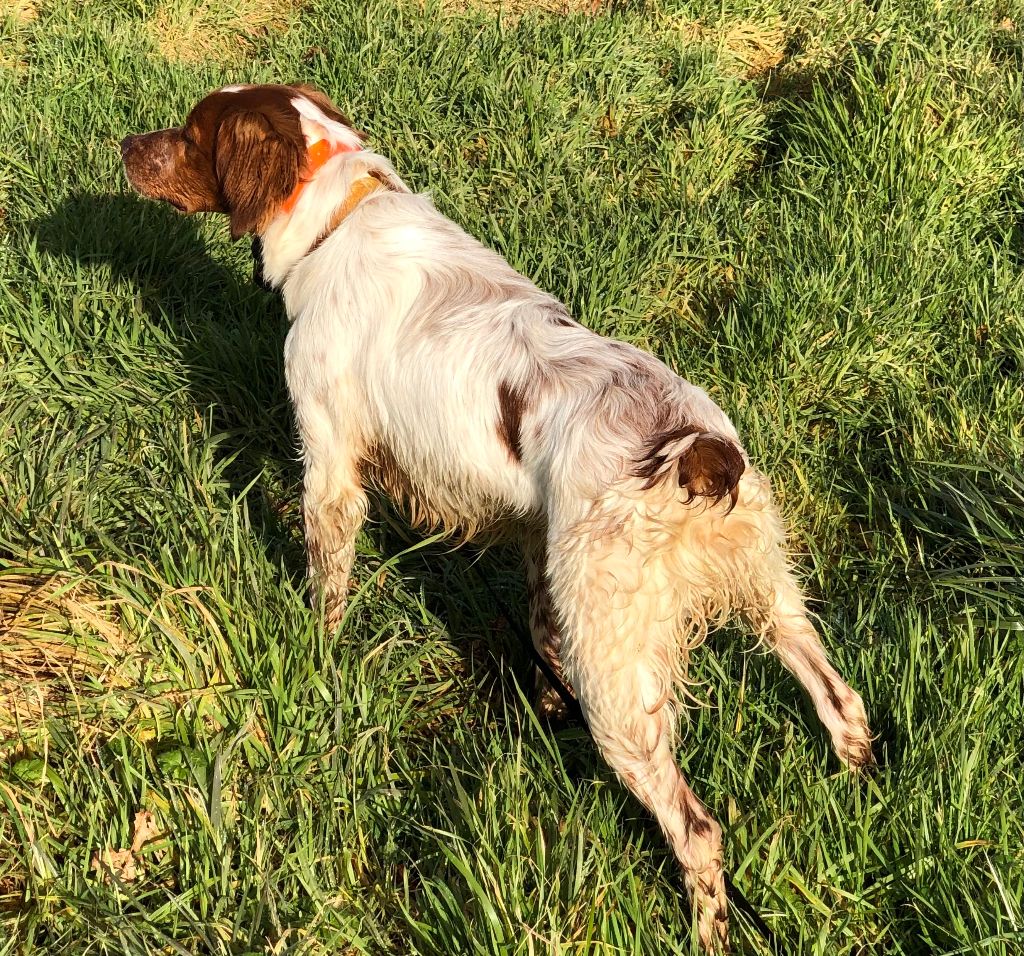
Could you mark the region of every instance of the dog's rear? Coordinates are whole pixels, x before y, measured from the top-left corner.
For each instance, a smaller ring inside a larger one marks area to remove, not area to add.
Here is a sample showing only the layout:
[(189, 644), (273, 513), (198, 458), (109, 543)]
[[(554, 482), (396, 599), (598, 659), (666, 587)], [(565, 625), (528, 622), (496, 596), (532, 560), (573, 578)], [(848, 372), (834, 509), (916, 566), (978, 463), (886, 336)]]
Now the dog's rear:
[(559, 622), (559, 661), (578, 697), (598, 748), (623, 782), (655, 816), (682, 865), (704, 946), (727, 945), (726, 901), (720, 828), (689, 787), (675, 763), (677, 700), (686, 687), (687, 656), (712, 627), (740, 614), (807, 689), (841, 759), (854, 770), (871, 762), (870, 735), (862, 702), (829, 664), (783, 553), (783, 528), (764, 477), (744, 464), (743, 456), (728, 437), (699, 431), (667, 444), (652, 444), (653, 455), (593, 504), (584, 521), (553, 531), (547, 545), (547, 586), (554, 619)]

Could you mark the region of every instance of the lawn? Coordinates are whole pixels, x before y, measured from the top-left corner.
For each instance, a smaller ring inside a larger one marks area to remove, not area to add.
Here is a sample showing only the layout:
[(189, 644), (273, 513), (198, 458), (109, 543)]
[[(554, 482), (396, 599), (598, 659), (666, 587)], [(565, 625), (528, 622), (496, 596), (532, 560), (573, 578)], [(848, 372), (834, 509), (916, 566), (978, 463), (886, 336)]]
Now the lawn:
[[(0, 954), (668, 954), (695, 950), (680, 874), (657, 829), (601, 762), (582, 727), (540, 725), (533, 715), (530, 662), (508, 617), (525, 618), (520, 564), (512, 551), (474, 552), (419, 538), (384, 507), (360, 540), (355, 599), (339, 633), (326, 633), (305, 595), (297, 452), (282, 374), (283, 308), (251, 284), (248, 251), (215, 216), (186, 219), (128, 193), (116, 148), (122, 135), (174, 124), (211, 87), (241, 80), (314, 82), (336, 99), (415, 188), (568, 305), (584, 325), (652, 350), (724, 406), (776, 488), (828, 648), (869, 709), (881, 767), (866, 781), (843, 774), (799, 686), (739, 631), (718, 632), (694, 661), (679, 758), (694, 789), (724, 826), (726, 867), (788, 955), (1024, 953), (1024, 3), (1016, 0), (664, 0), (618, 4), (387, 0), (0, 0)], [(751, 921), (733, 909), (734, 949), (770, 952)]]

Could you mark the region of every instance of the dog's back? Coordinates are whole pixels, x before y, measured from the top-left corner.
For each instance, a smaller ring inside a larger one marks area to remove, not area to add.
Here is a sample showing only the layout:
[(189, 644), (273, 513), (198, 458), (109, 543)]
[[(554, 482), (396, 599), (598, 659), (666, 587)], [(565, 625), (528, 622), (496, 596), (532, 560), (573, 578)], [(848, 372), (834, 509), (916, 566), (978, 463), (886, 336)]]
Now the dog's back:
[[(380, 196), (351, 218), (287, 281), (284, 291), (294, 321), (287, 343), (290, 388), (297, 406), (318, 382), (309, 372), (326, 352), (349, 365), (346, 374), (365, 402), (367, 440), (373, 445), (374, 475), (394, 496), (402, 482), (420, 507), (414, 516), (464, 532), (468, 524), (482, 529), (511, 515), (546, 519), (552, 496), (578, 501), (599, 495), (614, 482), (636, 473), (652, 483), (668, 471), (690, 495), (733, 496), (746, 460), (731, 422), (703, 391), (675, 375), (659, 360), (625, 343), (603, 338), (573, 321), (562, 304), (512, 269), (507, 262), (440, 215), (424, 197), (398, 192)], [(347, 390), (334, 389), (330, 399), (340, 405), (347, 400)]]

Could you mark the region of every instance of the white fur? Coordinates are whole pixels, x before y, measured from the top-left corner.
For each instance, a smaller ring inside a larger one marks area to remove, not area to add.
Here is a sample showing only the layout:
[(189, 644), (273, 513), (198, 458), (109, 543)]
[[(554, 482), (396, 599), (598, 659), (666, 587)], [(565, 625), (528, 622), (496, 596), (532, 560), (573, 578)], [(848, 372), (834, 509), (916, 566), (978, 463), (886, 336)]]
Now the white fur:
[(300, 116), (300, 121), (307, 146), (319, 140), (325, 140), (334, 145), (343, 145), (353, 150), (361, 149), (361, 139), (351, 128), (330, 118), (315, 104), (302, 95), (291, 99), (292, 104)]
[[(341, 619), (357, 533), (368, 507), (363, 485), (376, 484), (404, 504), (413, 518), (470, 537), (509, 532), (523, 544), (528, 560), (532, 628), (537, 645), (577, 693), (598, 747), (621, 778), (658, 819), (684, 868), (704, 944), (726, 937), (720, 830), (686, 785), (673, 759), (677, 691), (684, 685), (686, 655), (712, 626), (735, 614), (743, 616), (807, 688), (842, 758), (856, 767), (870, 760), (870, 737), (860, 699), (828, 664), (782, 550), (783, 531), (766, 479), (747, 463), (735, 504), (683, 495), (672, 469), (695, 444), (695, 435), (678, 438), (664, 447), (666, 475), (648, 487), (633, 473), (659, 424), (687, 424), (738, 445), (738, 434), (725, 413), (701, 390), (633, 346), (600, 337), (569, 319), (563, 306), (438, 212), (427, 198), (410, 192), (386, 160), (369, 150), (335, 156), (316, 175), (291, 213), (278, 216), (263, 234), (264, 274), (282, 292), (291, 324), (285, 347), (286, 377), (296, 412), (305, 463), (304, 505), (311, 570), (333, 626)], [(356, 182), (372, 169), (394, 187), (368, 194), (315, 251), (310, 250)], [(327, 117), (301, 97), (295, 105), (317, 136)], [(519, 435), (510, 437), (501, 395), (517, 397)]]

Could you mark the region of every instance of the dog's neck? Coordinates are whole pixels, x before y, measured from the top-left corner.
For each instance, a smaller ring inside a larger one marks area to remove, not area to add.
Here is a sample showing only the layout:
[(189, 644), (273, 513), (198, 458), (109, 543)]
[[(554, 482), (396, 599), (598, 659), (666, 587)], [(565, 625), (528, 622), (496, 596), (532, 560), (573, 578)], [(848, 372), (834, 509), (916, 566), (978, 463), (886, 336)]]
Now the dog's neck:
[(345, 142), (332, 142), (326, 139), (319, 139), (309, 145), (308, 149), (304, 174), (292, 192), (281, 207), (283, 212), (288, 213), (293, 211), (306, 188), (323, 166), (336, 156), (346, 153), (362, 151), (360, 146)]
[(308, 174), (259, 238), (261, 257), (260, 268), (265, 284), (280, 290), (293, 270), (304, 259), (319, 249), (320, 245), (342, 225), (362, 203), (381, 189), (400, 190), (405, 189), (383, 159), (368, 151), (333, 150), (317, 169)]

